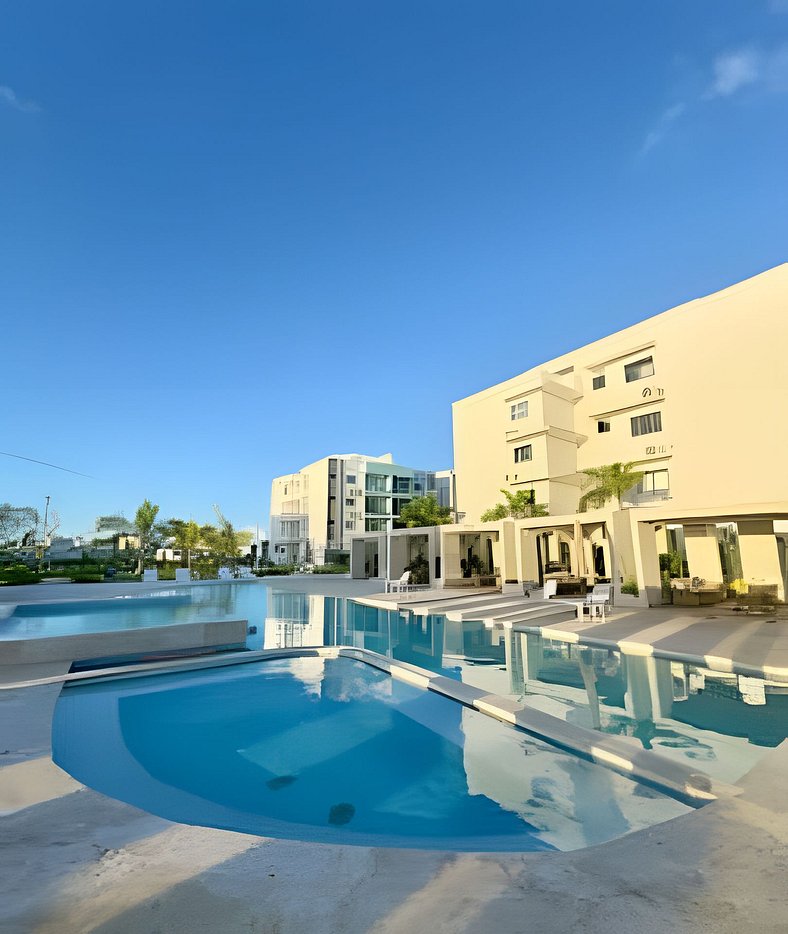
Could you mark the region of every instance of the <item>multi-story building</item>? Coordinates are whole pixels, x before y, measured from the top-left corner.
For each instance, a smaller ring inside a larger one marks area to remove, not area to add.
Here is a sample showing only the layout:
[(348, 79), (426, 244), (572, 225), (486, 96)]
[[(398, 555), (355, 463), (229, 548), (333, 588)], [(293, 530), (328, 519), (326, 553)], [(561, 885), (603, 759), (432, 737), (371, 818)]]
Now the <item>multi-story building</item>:
[(397, 526), (401, 508), (413, 498), (431, 494), (443, 505), (451, 506), (452, 477), (450, 471), (439, 472), (419, 470), (394, 464), (391, 453), (375, 457), (357, 454), (327, 456), (291, 474), (275, 478), (272, 483), (270, 529), (270, 557), (276, 564), (295, 563), (323, 564), (347, 559), (350, 537), (362, 532), (386, 532)]
[[(514, 531), (501, 534), (495, 562), (502, 566), (504, 579), (543, 578), (548, 565), (593, 579), (632, 580), (629, 590), (660, 589), (658, 553), (680, 552), (690, 575), (721, 582), (741, 577), (777, 586), (784, 598), (787, 575), (785, 520), (788, 516), (788, 425), (782, 383), (788, 350), (788, 263), (709, 296), (685, 304), (533, 368), (520, 375), (454, 403), (453, 420), (457, 501), (471, 523), (478, 523), (483, 512), (503, 499), (500, 491), (529, 491), (534, 501), (548, 507), (550, 518), (519, 520)], [(603, 509), (578, 514), (578, 503), (588, 479), (585, 469), (629, 461), (644, 475), (639, 483)]]

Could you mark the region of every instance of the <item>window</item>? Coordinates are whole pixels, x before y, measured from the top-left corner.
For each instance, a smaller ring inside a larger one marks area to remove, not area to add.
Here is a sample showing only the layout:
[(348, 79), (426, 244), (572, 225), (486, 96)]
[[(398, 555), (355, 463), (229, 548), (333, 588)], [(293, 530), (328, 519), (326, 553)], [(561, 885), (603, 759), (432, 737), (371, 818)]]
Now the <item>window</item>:
[(510, 416), (511, 420), (518, 420), (527, 417), (528, 413), (528, 401), (523, 401), (510, 405)]
[(355, 522), (353, 521), (346, 521), (345, 524), (345, 529), (348, 530), (354, 530), (355, 528)]
[(355, 485), (356, 483), (356, 477), (355, 475), (347, 474), (346, 477), (346, 483), (350, 485)]
[(623, 495), (623, 502), (629, 505), (646, 505), (670, 498), (669, 479), (668, 470), (663, 468), (651, 471), (644, 471), (642, 479)]
[(369, 492), (387, 492), (387, 479), (386, 475), (372, 474), (368, 473), (366, 476), (366, 490)]
[(365, 521), (365, 527), (366, 531), (388, 531), (388, 519), (368, 518)]
[(645, 471), (644, 476), (641, 482), (638, 486), (642, 487), (643, 492), (652, 493), (656, 493), (669, 490), (669, 477), (667, 468), (653, 471)]
[(348, 506), (354, 506), (356, 501), (352, 498), (346, 498), (345, 501), (345, 505)]
[(653, 357), (650, 356), (625, 365), (625, 379), (627, 383), (654, 375), (654, 371)]
[(601, 420), (597, 422), (598, 433), (605, 433), (610, 431), (611, 426), (609, 421)]
[(606, 375), (603, 374), (593, 377), (592, 384), (593, 391), (594, 390), (600, 389), (605, 387), (605, 376)]
[(532, 445), (528, 444), (514, 449), (514, 462), (519, 463), (525, 461), (530, 461), (532, 458)]
[(377, 496), (365, 496), (365, 512), (369, 514), (385, 515), (389, 515), (389, 501), (387, 497)]
[(661, 412), (654, 412), (646, 415), (636, 416), (631, 418), (631, 429), (633, 437), (661, 431), (662, 430), (661, 417)]

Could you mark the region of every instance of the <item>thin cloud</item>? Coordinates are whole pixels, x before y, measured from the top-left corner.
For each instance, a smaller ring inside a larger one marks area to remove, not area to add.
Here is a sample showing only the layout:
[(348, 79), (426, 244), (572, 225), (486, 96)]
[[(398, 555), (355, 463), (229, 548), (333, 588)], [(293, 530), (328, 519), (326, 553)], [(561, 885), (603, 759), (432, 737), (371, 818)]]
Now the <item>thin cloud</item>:
[(646, 153), (661, 141), (673, 123), (683, 114), (686, 109), (686, 104), (683, 102), (678, 102), (664, 111), (659, 120), (656, 127), (648, 133), (644, 142), (641, 148), (641, 155)]
[(13, 89), (5, 85), (0, 85), (0, 101), (21, 112), (30, 113), (38, 112), (40, 108), (35, 102), (27, 100), (20, 99)]
[(727, 97), (744, 87), (758, 81), (762, 74), (763, 56), (750, 47), (736, 51), (717, 56), (713, 64), (714, 80), (711, 87), (707, 93), (707, 97)]
[[(711, 101), (730, 98), (746, 87), (768, 94), (779, 94), (788, 93), (788, 42), (766, 52), (749, 46), (717, 55), (712, 64), (712, 79), (706, 90), (695, 99), (678, 102), (663, 112), (656, 124), (647, 134), (640, 150), (640, 156), (644, 155), (661, 142), (677, 119), (692, 106), (697, 106)], [(787, 11), (788, 0), (784, 0)]]

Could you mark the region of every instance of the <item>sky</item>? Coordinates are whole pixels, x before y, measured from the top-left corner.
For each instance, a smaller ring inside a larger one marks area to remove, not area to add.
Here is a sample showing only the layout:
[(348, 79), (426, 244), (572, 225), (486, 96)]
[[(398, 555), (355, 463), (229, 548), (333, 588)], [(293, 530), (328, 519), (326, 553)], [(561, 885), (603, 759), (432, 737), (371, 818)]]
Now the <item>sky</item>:
[(332, 453), (394, 454), (396, 463), (439, 470), (452, 464), (451, 403), (578, 346), (788, 260), (788, 0), (575, 0), (326, 0), (76, 1), (0, 0), (0, 353), (4, 382), (0, 421), (0, 502), (55, 508), (65, 534), (85, 533), (99, 514), (123, 512), (131, 518), (145, 497), (160, 505), (160, 516), (212, 521), (214, 502), (237, 525), (266, 527), (271, 479)]

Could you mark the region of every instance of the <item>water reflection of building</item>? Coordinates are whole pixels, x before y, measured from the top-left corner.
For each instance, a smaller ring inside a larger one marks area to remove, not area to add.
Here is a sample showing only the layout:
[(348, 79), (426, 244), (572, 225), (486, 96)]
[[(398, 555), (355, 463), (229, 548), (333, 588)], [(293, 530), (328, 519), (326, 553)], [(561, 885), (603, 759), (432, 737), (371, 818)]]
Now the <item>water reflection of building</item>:
[(320, 595), (285, 591), (278, 591), (271, 589), (268, 593), (268, 605), (265, 623), (264, 644), (266, 649), (308, 646), (321, 646), (326, 644), (326, 621), (327, 605), (336, 599)]
[(575, 724), (607, 732), (633, 736), (645, 749), (655, 749), (664, 754), (703, 760), (703, 770), (732, 781), (747, 771), (760, 755), (756, 747), (775, 746), (788, 736), (788, 685), (658, 657), (631, 655), (616, 650), (543, 639), (538, 633), (511, 632), (506, 642), (507, 660), (512, 694), (527, 695), (527, 703)]

